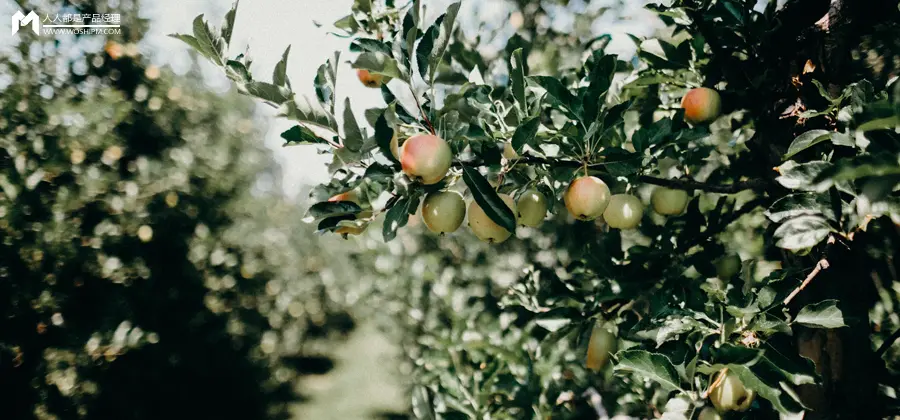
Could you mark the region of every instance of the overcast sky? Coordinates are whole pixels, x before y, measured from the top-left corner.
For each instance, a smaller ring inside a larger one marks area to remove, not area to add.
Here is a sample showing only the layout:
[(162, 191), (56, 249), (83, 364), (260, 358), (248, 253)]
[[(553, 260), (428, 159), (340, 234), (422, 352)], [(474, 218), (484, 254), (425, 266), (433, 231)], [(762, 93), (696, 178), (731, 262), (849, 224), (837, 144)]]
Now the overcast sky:
[[(342, 104), (344, 97), (351, 96), (359, 120), (364, 121), (362, 113), (365, 109), (383, 104), (379, 90), (361, 87), (347, 61), (353, 57), (347, 49), (348, 41), (328, 34), (331, 23), (349, 13), (352, 0), (241, 0), (237, 15), (230, 54), (235, 55), (243, 51), (249, 44), (253, 63), (251, 70), (255, 76), (268, 80), (272, 70), (287, 45), (292, 45), (288, 67), (288, 75), (296, 92), (306, 95), (314, 95), (312, 80), (318, 67), (337, 51), (342, 51), (337, 90), (338, 104)], [(140, 14), (151, 21), (151, 25), (141, 44), (142, 52), (158, 65), (170, 65), (178, 74), (187, 71), (191, 65), (186, 45), (166, 35), (176, 32), (190, 33), (192, 18), (203, 12), (215, 27), (220, 25), (222, 17), (232, 4), (231, 0), (143, 0)], [(291, 126), (291, 122), (271, 118), (273, 112), (268, 106), (260, 105), (258, 111), (270, 117), (264, 142), (274, 150), (283, 169), (285, 194), (295, 195), (303, 184), (318, 183), (329, 179), (325, 167), (328, 157), (317, 154), (314, 146), (283, 147), (279, 134)], [(655, 22), (643, 8), (643, 1), (625, 1), (624, 10), (617, 14), (605, 14), (592, 25), (596, 33), (612, 33), (614, 41), (607, 51), (630, 56), (635, 48), (625, 34), (649, 35), (655, 26), (647, 22)], [(508, 12), (506, 0), (463, 0), (459, 20), (470, 35), (475, 29), (474, 18), (500, 25), (507, 25)], [(9, 33), (10, 16), (19, 7), (11, 0), (0, 0), (0, 34), (0, 49), (7, 48), (14, 39)], [(223, 91), (230, 88), (228, 81), (213, 65), (203, 62), (202, 67), (211, 89)], [(569, 7), (575, 11), (612, 5), (617, 0), (570, 0)], [(427, 10), (426, 20), (433, 19), (445, 9), (450, 0), (423, 0)], [(564, 31), (572, 18), (560, 12), (552, 25)], [(96, 48), (102, 48), (102, 39), (98, 36)], [(324, 26), (318, 29), (312, 21), (321, 22)], [(50, 11), (35, 10), (42, 16)]]

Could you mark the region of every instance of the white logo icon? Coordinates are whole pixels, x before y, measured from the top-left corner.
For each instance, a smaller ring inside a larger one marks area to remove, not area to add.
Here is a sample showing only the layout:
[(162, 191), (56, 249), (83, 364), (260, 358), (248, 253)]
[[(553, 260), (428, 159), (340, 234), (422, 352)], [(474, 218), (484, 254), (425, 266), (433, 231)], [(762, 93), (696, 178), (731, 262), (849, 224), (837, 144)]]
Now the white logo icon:
[(11, 34), (13, 35), (17, 33), (20, 27), (26, 27), (30, 22), (33, 32), (38, 36), (40, 32), (40, 20), (38, 16), (34, 11), (30, 11), (27, 15), (23, 14), (21, 11), (17, 11), (11, 18)]

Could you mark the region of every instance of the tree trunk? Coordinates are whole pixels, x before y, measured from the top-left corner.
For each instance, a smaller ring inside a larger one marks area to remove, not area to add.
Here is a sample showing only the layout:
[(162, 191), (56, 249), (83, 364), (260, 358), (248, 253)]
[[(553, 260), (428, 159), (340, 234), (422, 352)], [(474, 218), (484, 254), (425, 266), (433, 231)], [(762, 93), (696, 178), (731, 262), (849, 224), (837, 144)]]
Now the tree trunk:
[(804, 385), (798, 390), (802, 400), (812, 410), (805, 415), (804, 420), (827, 419), (873, 419), (882, 418), (882, 410), (878, 403), (878, 379), (884, 368), (883, 362), (875, 356), (870, 337), (871, 332), (868, 313), (877, 298), (868, 270), (859, 263), (866, 260), (863, 254), (865, 240), (858, 234), (850, 249), (839, 243), (834, 244), (828, 256), (829, 268), (820, 272), (794, 303), (793, 313), (804, 305), (830, 299), (838, 300), (840, 308), (848, 326), (837, 329), (814, 329), (798, 326), (794, 328), (799, 353), (813, 361), (822, 380), (821, 385)]

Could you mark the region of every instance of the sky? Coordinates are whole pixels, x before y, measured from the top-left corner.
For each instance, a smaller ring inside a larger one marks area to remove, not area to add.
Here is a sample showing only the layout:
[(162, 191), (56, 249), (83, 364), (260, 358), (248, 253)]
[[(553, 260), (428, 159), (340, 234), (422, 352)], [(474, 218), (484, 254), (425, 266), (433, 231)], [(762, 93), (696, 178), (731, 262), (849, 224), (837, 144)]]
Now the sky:
[[(233, 56), (244, 51), (248, 45), (253, 58), (252, 73), (266, 81), (287, 45), (292, 45), (287, 72), (296, 93), (310, 96), (314, 95), (312, 82), (318, 67), (337, 51), (342, 51), (336, 90), (339, 116), (342, 112), (343, 97), (350, 96), (359, 121), (365, 121), (362, 114), (365, 109), (383, 104), (379, 90), (365, 88), (357, 80), (348, 62), (354, 55), (347, 50), (349, 41), (329, 34), (330, 24), (349, 13), (353, 0), (240, 0), (229, 54)], [(231, 6), (231, 0), (143, 0), (139, 15), (150, 20), (150, 27), (140, 45), (141, 52), (157, 65), (170, 67), (177, 73), (187, 72), (193, 64), (185, 44), (166, 35), (177, 32), (190, 33), (192, 20), (202, 12), (214, 26), (219, 26), (224, 15)], [(279, 134), (293, 125), (289, 121), (275, 118), (272, 108), (260, 104), (257, 109), (266, 125), (266, 137), (247, 141), (262, 141), (273, 150), (284, 175), (282, 184), (287, 197), (295, 197), (306, 185), (327, 182), (327, 155), (318, 154), (315, 146), (295, 146), (285, 148)], [(595, 21), (591, 28), (597, 33), (612, 33), (614, 42), (606, 50), (627, 57), (634, 53), (634, 45), (625, 34), (650, 35), (655, 25), (640, 1), (625, 1), (623, 8), (618, 14), (607, 14)], [(499, 26), (507, 25), (508, 13), (505, 0), (463, 0), (459, 21), (468, 36), (474, 34), (474, 17)], [(0, 53), (16, 39), (9, 32), (9, 18), (19, 7), (11, 0), (0, 0)], [(224, 92), (230, 88), (229, 82), (217, 67), (203, 61), (200, 65), (210, 89)], [(614, 0), (570, 0), (569, 8), (576, 13), (588, 7), (601, 7), (618, 3)], [(447, 0), (422, 0), (426, 7), (426, 22), (435, 19), (451, 1)], [(571, 22), (571, 13), (559, 11), (553, 21), (554, 28), (564, 30)], [(103, 41), (99, 36), (96, 44), (86, 48), (102, 48)], [(115, 5), (124, 0), (107, 0)], [(42, 16), (48, 11), (35, 10)], [(313, 21), (323, 23), (318, 28)]]

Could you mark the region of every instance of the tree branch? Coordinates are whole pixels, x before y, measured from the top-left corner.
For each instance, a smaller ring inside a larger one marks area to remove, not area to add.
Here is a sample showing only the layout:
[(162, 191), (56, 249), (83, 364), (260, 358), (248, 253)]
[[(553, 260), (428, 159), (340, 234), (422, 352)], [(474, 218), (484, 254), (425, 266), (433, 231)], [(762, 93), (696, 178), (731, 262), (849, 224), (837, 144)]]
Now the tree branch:
[(900, 336), (900, 328), (891, 334), (876, 351), (874, 355), (880, 359)]
[[(752, 189), (759, 190), (767, 185), (767, 181), (762, 179), (752, 179), (747, 181), (730, 184), (712, 184), (691, 180), (663, 179), (641, 174), (638, 179), (642, 182), (674, 189), (687, 190), (697, 190), (718, 193), (731, 194)], [(579, 168), (585, 165), (581, 161), (575, 160), (550, 158), (534, 156), (525, 156), (515, 159), (516, 164), (533, 165), (545, 165), (558, 167)], [(479, 160), (470, 161), (454, 161), (451, 166), (456, 167), (468, 166), (473, 167), (486, 166), (486, 162)], [(597, 168), (623, 161), (609, 161), (586, 164), (588, 168)]]
[(717, 193), (731, 194), (750, 189), (758, 190), (766, 186), (767, 182), (762, 179), (752, 179), (748, 181), (722, 185), (714, 184), (709, 184), (692, 180), (665, 179), (642, 175), (639, 180), (646, 183), (652, 184), (674, 189), (687, 190), (698, 190)]

